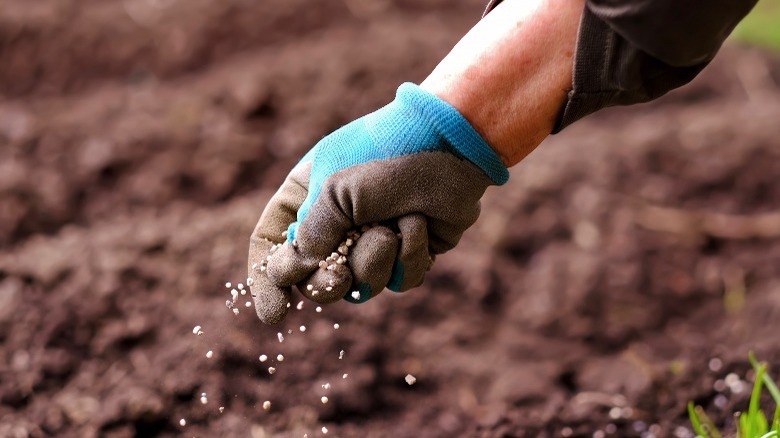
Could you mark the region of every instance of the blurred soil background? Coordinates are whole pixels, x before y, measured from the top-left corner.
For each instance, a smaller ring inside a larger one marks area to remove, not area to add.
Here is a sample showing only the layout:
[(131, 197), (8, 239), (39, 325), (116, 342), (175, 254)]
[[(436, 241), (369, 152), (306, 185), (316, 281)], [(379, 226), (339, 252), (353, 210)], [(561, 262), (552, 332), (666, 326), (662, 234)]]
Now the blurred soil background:
[[(732, 412), (744, 408), (749, 384), (727, 375), (746, 376), (749, 349), (780, 370), (780, 58), (764, 49), (731, 43), (693, 84), (649, 105), (605, 111), (567, 129), (515, 168), (507, 186), (487, 192), (481, 218), (455, 251), (439, 258), (425, 285), (402, 296), (388, 293), (364, 305), (337, 303), (316, 314), (309, 302), (280, 328), (263, 327), (249, 308), (236, 317), (225, 307), (225, 282), (243, 279), (249, 235), (264, 205), (296, 160), (325, 134), (391, 100), (399, 82), (420, 81), (480, 15), (483, 1), (405, 0), (102, 0), (1, 0), (0, 15), (0, 437), (298, 437), (305, 436), (354, 437), (689, 436), (684, 406), (690, 399), (702, 404), (721, 425), (733, 426)], [(748, 41), (766, 25), (740, 28)], [(412, 387), (403, 382), (407, 372), (418, 378)], [(192, 335), (194, 325), (202, 325), (204, 336)], [(273, 358), (261, 365), (260, 353)]]

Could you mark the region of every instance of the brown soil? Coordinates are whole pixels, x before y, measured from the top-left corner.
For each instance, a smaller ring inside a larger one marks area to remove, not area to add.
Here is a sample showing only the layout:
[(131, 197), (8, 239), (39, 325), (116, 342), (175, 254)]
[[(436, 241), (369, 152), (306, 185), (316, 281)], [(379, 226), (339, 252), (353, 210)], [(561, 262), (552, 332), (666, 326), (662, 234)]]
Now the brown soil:
[[(687, 400), (701, 402), (720, 423), (732, 427), (731, 412), (744, 408), (747, 391), (723, 390), (719, 404), (714, 383), (733, 371), (744, 377), (749, 349), (780, 369), (780, 215), (780, 148), (780, 60), (752, 50), (729, 47), (695, 83), (650, 105), (606, 111), (560, 133), (515, 169), (508, 186), (488, 191), (480, 220), (455, 251), (440, 258), (424, 286), (401, 296), (388, 293), (364, 305), (335, 304), (316, 314), (310, 302), (284, 325), (284, 344), (246, 308), (237, 318), (225, 308), (224, 282), (242, 279), (249, 234), (265, 202), (295, 162), (320, 136), (388, 101), (399, 82), (419, 80), (478, 17), (482, 2), (384, 0), (329, 2), (294, 0), (73, 0), (54, 2), (1, 0), (0, 13), (0, 437), (316, 436), (365, 437), (447, 437), (582, 436), (682, 436)], [(407, 372), (418, 378), (412, 387), (403, 382)], [(268, 364), (257, 361), (261, 352), (273, 357)], [(192, 335), (194, 325), (202, 325), (204, 336)], [(723, 366), (710, 369), (710, 359), (719, 358)]]

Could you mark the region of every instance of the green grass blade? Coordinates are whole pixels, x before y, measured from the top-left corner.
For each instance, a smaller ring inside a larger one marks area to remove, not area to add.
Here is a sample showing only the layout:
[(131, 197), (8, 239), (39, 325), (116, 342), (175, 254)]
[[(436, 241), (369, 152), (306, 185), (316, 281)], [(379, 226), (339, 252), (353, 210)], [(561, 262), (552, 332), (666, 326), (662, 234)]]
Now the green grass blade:
[(710, 438), (710, 435), (705, 431), (699, 418), (694, 407), (693, 402), (688, 402), (688, 410), (689, 418), (691, 422), (693, 428), (696, 435), (705, 438)]
[(708, 437), (715, 438), (722, 438), (721, 434), (718, 430), (714, 423), (709, 417), (701, 406), (696, 406), (695, 409), (697, 416), (701, 421), (702, 426), (703, 430), (709, 435), (701, 435), (706, 438)]
[[(763, 382), (772, 396), (776, 404), (776, 405), (780, 406), (780, 390), (778, 387), (768, 374), (769, 373), (765, 373), (763, 378)], [(753, 352), (749, 352), (749, 360), (755, 371), (758, 372), (760, 365), (756, 359)]]
[(778, 405), (775, 410), (774, 416), (773, 419), (773, 428), (772, 426), (773, 431), (779, 434), (780, 434), (780, 405)]

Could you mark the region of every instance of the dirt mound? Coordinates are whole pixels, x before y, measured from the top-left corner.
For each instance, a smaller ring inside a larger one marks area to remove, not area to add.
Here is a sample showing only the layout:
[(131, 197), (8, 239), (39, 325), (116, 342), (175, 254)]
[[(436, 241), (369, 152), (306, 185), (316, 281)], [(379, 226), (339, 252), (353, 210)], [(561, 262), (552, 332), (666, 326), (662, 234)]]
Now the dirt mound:
[[(364, 305), (335, 304), (318, 313), (308, 301), (281, 328), (262, 327), (240, 298), (238, 317), (225, 307), (225, 282), (243, 279), (248, 236), (263, 206), (295, 161), (322, 135), (388, 101), (400, 81), (419, 81), (479, 15), (481, 2), (469, 1), (454, 7), (442, 1), (246, 2), (131, 0), (43, 3), (0, 1), (0, 282), (0, 436), (323, 436), (363, 437), (538, 436), (684, 436), (685, 403), (693, 398), (725, 424), (747, 396), (747, 384), (722, 385), (727, 373), (745, 374), (748, 349), (780, 366), (780, 343), (774, 323), (780, 315), (780, 232), (777, 131), (780, 114), (780, 61), (752, 50), (729, 47), (695, 83), (651, 105), (605, 111), (555, 136), (514, 170), (507, 186), (488, 190), (481, 218), (456, 250), (440, 258), (424, 286), (402, 295), (387, 293)], [(411, 387), (403, 379), (408, 373), (418, 379)]]

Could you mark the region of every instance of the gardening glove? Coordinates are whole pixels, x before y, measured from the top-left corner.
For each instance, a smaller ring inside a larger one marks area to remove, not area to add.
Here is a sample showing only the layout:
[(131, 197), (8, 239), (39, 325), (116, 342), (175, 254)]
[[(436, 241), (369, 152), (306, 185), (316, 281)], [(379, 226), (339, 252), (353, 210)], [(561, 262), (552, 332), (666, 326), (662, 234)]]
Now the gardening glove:
[(419, 285), (436, 256), (454, 248), (465, 230), (476, 221), (480, 210), (479, 200), (488, 186), (504, 184), (509, 174), (498, 156), (454, 107), (410, 82), (399, 86), (395, 100), (386, 106), (343, 127), (323, 139), (298, 163), (264, 211), (252, 237), (249, 262), (257, 313), (263, 322), (276, 323), (285, 317), (291, 286), (296, 285), (306, 297), (321, 303), (332, 302), (342, 297), (353, 302), (363, 302), (375, 296), (386, 287), (395, 291), (404, 291)]

